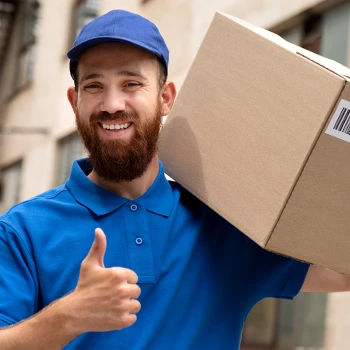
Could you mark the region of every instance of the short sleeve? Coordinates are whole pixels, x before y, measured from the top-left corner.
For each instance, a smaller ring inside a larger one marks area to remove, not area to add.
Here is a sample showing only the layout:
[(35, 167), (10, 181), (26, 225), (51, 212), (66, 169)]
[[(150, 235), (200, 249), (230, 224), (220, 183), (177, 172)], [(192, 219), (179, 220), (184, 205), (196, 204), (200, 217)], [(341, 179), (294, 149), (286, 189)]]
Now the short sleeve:
[(18, 322), (31, 316), (36, 312), (38, 303), (37, 292), (38, 288), (37, 277), (35, 266), (29, 247), (14, 229), (10, 225), (0, 221), (0, 326), (10, 325)]
[(250, 290), (254, 291), (254, 298), (256, 302), (264, 298), (274, 298), (293, 299), (299, 293), (305, 279), (309, 266), (308, 264), (280, 255), (268, 251), (262, 248), (246, 236), (244, 247), (244, 255), (246, 271), (246, 277), (250, 287)]
[(309, 268), (309, 264), (298, 261), (292, 259), (288, 259), (291, 260), (289, 268), (286, 277), (285, 281), (285, 285), (281, 293), (280, 293), (275, 297), (286, 299), (293, 299), (300, 291), (302, 287)]

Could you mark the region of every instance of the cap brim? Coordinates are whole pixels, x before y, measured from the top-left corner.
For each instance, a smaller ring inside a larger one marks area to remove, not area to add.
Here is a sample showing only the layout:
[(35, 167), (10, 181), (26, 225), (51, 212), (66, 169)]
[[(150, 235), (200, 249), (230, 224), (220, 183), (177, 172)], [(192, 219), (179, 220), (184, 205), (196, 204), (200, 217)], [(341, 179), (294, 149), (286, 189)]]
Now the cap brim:
[(165, 58), (163, 57), (157, 52), (148, 47), (142, 43), (139, 43), (125, 39), (121, 38), (116, 39), (115, 37), (98, 37), (100, 38), (95, 38), (81, 43), (68, 51), (67, 56), (70, 60), (70, 71), (73, 76), (73, 68), (76, 64), (81, 56), (90, 48), (103, 43), (114, 42), (120, 42), (129, 44), (145, 50), (152, 53), (156, 56), (160, 58), (165, 68), (167, 75), (167, 66)]

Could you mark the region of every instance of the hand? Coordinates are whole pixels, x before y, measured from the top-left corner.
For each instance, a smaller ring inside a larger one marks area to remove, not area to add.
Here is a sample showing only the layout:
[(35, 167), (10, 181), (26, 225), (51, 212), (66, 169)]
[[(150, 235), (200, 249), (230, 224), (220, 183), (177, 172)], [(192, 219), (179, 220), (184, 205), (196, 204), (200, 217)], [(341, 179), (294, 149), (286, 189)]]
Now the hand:
[(136, 300), (139, 296), (142, 290), (137, 286), (138, 276), (131, 270), (119, 267), (104, 268), (104, 257), (107, 245), (105, 233), (100, 229), (95, 229), (95, 239), (88, 254), (81, 264), (80, 275), (76, 288), (70, 295), (70, 306), (75, 310), (71, 310), (75, 315), (82, 327), (82, 332), (100, 332), (114, 330), (119, 330), (130, 326), (136, 322), (137, 318), (136, 313), (138, 313), (141, 307), (140, 303)]

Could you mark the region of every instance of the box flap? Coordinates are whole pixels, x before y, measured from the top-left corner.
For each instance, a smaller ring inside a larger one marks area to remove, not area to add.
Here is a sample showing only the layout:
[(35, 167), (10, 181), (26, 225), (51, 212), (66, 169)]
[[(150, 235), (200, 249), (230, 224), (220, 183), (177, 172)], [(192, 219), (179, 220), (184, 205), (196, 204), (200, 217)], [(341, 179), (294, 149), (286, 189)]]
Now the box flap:
[(350, 69), (333, 60), (328, 59), (305, 49), (291, 43), (285, 40), (278, 35), (274, 33), (244, 21), (235, 17), (218, 11), (222, 15), (236, 22), (254, 32), (264, 37), (282, 47), (294, 53), (299, 54), (303, 56), (333, 72), (344, 77), (350, 78)]

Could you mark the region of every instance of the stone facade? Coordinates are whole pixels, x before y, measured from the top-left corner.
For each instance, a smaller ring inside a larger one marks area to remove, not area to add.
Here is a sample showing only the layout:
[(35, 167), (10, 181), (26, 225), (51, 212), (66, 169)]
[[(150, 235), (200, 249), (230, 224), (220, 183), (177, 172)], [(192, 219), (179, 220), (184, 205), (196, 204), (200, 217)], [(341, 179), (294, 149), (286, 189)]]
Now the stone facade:
[[(31, 85), (13, 95), (10, 88), (16, 71), (15, 58), (18, 51), (18, 39), (21, 23), (17, 19), (7, 57), (1, 73), (0, 88), (0, 99), (1, 103), (0, 120), (3, 125), (13, 126), (38, 127), (47, 129), (46, 134), (3, 134), (0, 139), (0, 169), (8, 166), (21, 159), (22, 163), (21, 183), (19, 200), (24, 200), (53, 186), (58, 161), (57, 148), (58, 141), (75, 130), (74, 117), (66, 97), (66, 88), (73, 84), (68, 69), (68, 61), (65, 55), (70, 45), (71, 15), (75, 0), (41, 0), (39, 18), (37, 26), (37, 37), (36, 54), (33, 81)], [(220, 10), (258, 25), (281, 32), (290, 29), (304, 17), (310, 10), (322, 12), (334, 7), (342, 1), (306, 0), (287, 1), (283, 0), (220, 0), (214, 1), (192, 0), (149, 0), (144, 3), (140, 0), (101, 0), (100, 9), (101, 14), (115, 8), (121, 8), (139, 13), (156, 23), (168, 44), (170, 51), (170, 63), (169, 76), (180, 88), (183, 81), (216, 10)], [(325, 349), (330, 350), (348, 350), (350, 322), (350, 294), (332, 294), (328, 299), (325, 340)], [(348, 39), (344, 44), (349, 49), (350, 29)], [(348, 63), (350, 63), (350, 54), (348, 54)]]

